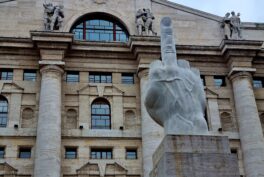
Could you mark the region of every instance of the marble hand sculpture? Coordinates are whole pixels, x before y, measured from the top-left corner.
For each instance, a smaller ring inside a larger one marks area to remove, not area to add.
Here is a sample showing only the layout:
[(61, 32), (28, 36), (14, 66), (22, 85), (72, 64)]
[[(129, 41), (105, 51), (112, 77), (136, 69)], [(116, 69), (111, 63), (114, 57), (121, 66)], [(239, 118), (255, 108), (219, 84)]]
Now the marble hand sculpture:
[(173, 38), (173, 34), (171, 20), (168, 16), (161, 20), (161, 45), (162, 61), (158, 60), (151, 63), (149, 74), (149, 82), (145, 99), (145, 106), (150, 116), (159, 124), (164, 127), (165, 134), (207, 134), (208, 130), (207, 124), (204, 116), (204, 112), (206, 104), (204, 89), (200, 76), (199, 70), (194, 68), (190, 68), (189, 62), (184, 60), (177, 60), (176, 53), (175, 43)]

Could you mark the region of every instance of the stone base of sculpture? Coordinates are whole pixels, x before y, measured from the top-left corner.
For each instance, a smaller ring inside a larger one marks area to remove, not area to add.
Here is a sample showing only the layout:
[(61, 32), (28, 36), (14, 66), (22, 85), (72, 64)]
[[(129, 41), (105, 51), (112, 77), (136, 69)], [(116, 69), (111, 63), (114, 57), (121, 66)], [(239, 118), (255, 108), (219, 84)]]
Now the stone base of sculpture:
[(228, 138), (220, 136), (212, 136), (190, 135), (166, 135), (160, 145), (156, 151), (153, 156), (153, 166), (154, 168), (150, 174), (150, 177), (240, 177), (239, 173), (238, 162), (236, 154), (231, 154), (229, 144)]

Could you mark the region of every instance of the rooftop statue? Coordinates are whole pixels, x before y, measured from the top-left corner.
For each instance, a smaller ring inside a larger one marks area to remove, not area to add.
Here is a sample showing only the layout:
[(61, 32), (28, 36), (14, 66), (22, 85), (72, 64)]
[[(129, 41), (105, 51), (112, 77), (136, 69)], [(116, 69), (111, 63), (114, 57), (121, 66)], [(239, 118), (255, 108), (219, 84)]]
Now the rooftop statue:
[(138, 33), (138, 35), (146, 35), (148, 36), (153, 35), (157, 35), (157, 34), (153, 29), (153, 21), (155, 18), (151, 12), (150, 9), (139, 9), (136, 14), (136, 22)]
[(159, 124), (165, 128), (165, 134), (207, 134), (208, 129), (204, 114), (206, 103), (204, 88), (200, 76), (199, 70), (194, 68), (190, 68), (189, 62), (184, 60), (177, 60), (175, 43), (173, 38), (172, 23), (170, 17), (164, 17), (161, 22), (161, 45), (162, 61), (157, 60), (150, 64), (149, 79), (149, 83), (145, 100), (145, 106), (150, 116)]
[(61, 28), (64, 16), (63, 10), (63, 6), (59, 5), (54, 7), (52, 3), (45, 3), (44, 5), (43, 3), (44, 11), (44, 27), (45, 31), (49, 31), (58, 30)]
[(241, 26), (240, 13), (237, 13), (237, 16), (233, 10), (231, 13), (232, 16), (230, 18), (230, 13), (226, 13), (225, 17), (223, 19), (223, 26), (225, 35), (225, 39), (233, 39), (237, 40), (242, 39)]

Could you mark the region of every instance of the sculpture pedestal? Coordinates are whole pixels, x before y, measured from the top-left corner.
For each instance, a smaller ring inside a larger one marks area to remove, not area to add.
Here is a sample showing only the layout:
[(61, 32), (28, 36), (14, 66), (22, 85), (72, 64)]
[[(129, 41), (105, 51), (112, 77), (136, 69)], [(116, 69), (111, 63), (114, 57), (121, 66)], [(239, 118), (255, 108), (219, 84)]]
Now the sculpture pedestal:
[(229, 144), (228, 138), (220, 136), (211, 136), (189, 135), (166, 135), (153, 156), (153, 163), (154, 169), (150, 172), (150, 177), (239, 177), (239, 171), (237, 158), (235, 154), (231, 154)]

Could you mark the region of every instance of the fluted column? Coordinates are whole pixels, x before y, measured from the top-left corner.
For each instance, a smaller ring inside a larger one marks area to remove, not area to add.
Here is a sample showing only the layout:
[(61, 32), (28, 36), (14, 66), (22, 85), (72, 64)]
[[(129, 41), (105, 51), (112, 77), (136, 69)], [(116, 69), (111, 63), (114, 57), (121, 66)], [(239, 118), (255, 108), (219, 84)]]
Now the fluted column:
[(149, 174), (153, 168), (153, 165), (152, 156), (155, 151), (161, 142), (162, 139), (164, 135), (163, 128), (153, 121), (152, 119), (147, 112), (147, 111), (144, 104), (144, 100), (146, 95), (146, 89), (148, 81), (148, 69), (146, 69), (139, 72), (138, 75), (140, 79), (140, 83), (141, 103), (141, 117), (142, 137), (142, 142), (143, 162), (143, 171), (144, 177), (149, 177)]
[(35, 158), (34, 177), (60, 177), (61, 167), (61, 131), (61, 81), (63, 70), (59, 67), (55, 65), (48, 65), (43, 67), (40, 71), (42, 75), (41, 81), (41, 85), (39, 107), (39, 113), (37, 131)]
[(239, 131), (242, 149), (244, 162), (245, 172), (247, 177), (257, 177), (264, 176), (264, 140), (262, 130), (255, 98), (253, 90), (252, 83), (251, 74), (248, 72), (242, 72), (244, 71), (232, 74), (230, 78), (232, 82), (235, 102), (236, 113), (238, 118), (239, 126)]

